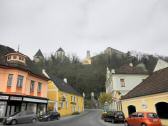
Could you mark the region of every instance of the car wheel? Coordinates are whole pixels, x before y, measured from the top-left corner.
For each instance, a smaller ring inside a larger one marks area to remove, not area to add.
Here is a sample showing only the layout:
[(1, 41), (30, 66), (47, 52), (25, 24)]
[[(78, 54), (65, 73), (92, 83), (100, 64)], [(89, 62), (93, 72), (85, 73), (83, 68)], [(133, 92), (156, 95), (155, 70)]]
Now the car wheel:
[(58, 121), (60, 118), (60, 116), (58, 116), (57, 119)]
[(126, 122), (125, 121), (124, 126), (129, 126), (128, 122)]
[(34, 117), (32, 120), (32, 123), (35, 123), (36, 121), (36, 119)]
[(142, 123), (141, 126), (148, 126), (144, 123)]
[(16, 120), (12, 120), (11, 123), (12, 125), (16, 125), (17, 123), (17, 121)]
[(47, 121), (51, 121), (51, 118), (47, 118)]
[(113, 119), (110, 121), (113, 123), (115, 123), (115, 120)]

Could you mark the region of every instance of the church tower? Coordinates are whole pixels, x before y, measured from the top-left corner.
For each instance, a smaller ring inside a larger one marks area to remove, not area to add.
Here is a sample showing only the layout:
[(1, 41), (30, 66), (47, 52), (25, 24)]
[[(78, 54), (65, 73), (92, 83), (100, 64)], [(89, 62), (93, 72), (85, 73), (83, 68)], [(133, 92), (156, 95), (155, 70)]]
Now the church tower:
[(86, 65), (90, 65), (91, 63), (91, 58), (90, 51), (88, 49), (86, 56), (87, 57), (83, 60), (82, 64)]
[(40, 49), (39, 49), (35, 55), (34, 54), (33, 59), (37, 64), (37, 62), (44, 61), (44, 57)]
[(55, 56), (57, 58), (64, 59), (65, 57), (65, 52), (64, 51), (61, 47), (56, 51)]

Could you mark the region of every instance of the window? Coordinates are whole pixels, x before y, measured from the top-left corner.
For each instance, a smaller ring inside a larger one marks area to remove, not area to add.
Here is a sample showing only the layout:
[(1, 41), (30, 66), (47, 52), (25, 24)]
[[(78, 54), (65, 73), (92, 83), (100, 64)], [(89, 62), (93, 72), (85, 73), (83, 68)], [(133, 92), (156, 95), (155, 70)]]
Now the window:
[(60, 107), (63, 108), (64, 108), (64, 102), (60, 102)]
[(22, 88), (23, 83), (23, 79), (24, 77), (20, 75), (18, 75), (17, 83), (17, 87)]
[(31, 80), (30, 88), (30, 92), (34, 92), (34, 85), (35, 81)]
[(15, 55), (14, 54), (13, 59), (16, 59), (18, 57)]
[(42, 83), (40, 82), (38, 82), (38, 92), (41, 92), (42, 87)]
[(7, 86), (10, 87), (11, 87), (12, 84), (13, 74), (9, 74), (8, 77)]
[(134, 113), (130, 116), (133, 117), (138, 117), (137, 113)]
[(76, 97), (74, 95), (74, 102), (76, 102)]
[(22, 60), (22, 58), (23, 57), (19, 56), (19, 60)]
[(68, 101), (66, 101), (66, 110), (68, 107)]
[(120, 79), (120, 83), (121, 87), (125, 87), (125, 80), (124, 79)]
[(73, 101), (73, 96), (71, 96), (71, 101)]
[(149, 118), (158, 118), (157, 114), (155, 113), (148, 113), (147, 116)]
[(142, 113), (138, 113), (138, 117), (144, 117), (144, 114)]
[(11, 58), (11, 56), (7, 56), (9, 57), (6, 59), (10, 60)]

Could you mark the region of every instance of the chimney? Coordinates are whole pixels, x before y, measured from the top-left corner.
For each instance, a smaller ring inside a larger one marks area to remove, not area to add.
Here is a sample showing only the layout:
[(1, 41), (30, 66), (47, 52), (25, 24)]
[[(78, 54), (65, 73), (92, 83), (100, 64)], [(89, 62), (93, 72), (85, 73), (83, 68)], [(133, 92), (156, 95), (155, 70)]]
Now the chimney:
[(132, 67), (133, 67), (133, 63), (129, 63), (129, 66)]
[(112, 69), (111, 72), (113, 74), (115, 74), (115, 69)]
[(64, 82), (67, 83), (67, 78), (64, 78)]

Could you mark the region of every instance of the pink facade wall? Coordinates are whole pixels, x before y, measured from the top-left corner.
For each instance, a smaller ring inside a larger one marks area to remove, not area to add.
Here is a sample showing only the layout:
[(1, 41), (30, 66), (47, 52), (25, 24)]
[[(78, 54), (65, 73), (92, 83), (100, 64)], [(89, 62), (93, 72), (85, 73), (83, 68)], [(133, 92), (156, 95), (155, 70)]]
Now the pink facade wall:
[[(21, 89), (19, 89), (19, 92), (26, 95), (38, 96), (47, 98), (47, 95), (48, 81), (40, 78), (41, 77), (34, 76), (30, 74), (27, 72), (16, 69), (10, 69), (0, 68), (0, 92), (9, 93), (13, 93), (18, 92), (17, 87), (17, 81), (18, 75), (20, 75), (24, 76), (23, 85)], [(8, 76), (9, 74), (13, 74), (12, 86), (11, 87), (9, 91), (7, 87)], [(30, 93), (30, 86), (31, 80), (35, 81), (34, 93)], [(38, 83), (39, 82), (43, 83), (42, 84), (42, 86), (41, 93), (39, 94), (37, 93)]]

